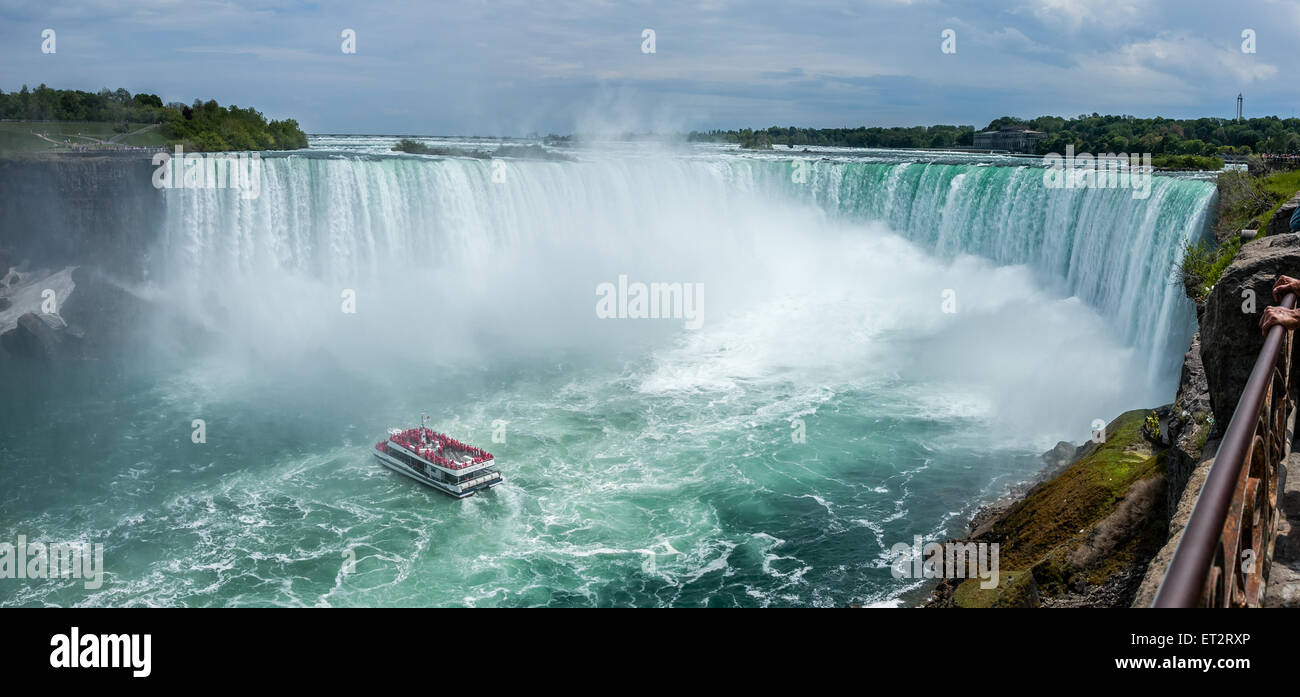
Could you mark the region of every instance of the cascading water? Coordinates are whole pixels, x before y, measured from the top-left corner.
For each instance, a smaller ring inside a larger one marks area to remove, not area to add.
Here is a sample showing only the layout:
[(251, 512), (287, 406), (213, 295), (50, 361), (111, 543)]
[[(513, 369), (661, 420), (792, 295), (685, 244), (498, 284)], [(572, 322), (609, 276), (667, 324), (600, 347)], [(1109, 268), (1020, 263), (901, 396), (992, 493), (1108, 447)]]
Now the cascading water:
[(338, 284), (376, 278), (412, 261), (431, 274), (455, 274), (457, 268), (489, 271), (523, 249), (567, 246), (585, 251), (578, 257), (584, 266), (599, 258), (630, 259), (643, 252), (657, 259), (698, 254), (700, 221), (689, 219), (703, 209), (712, 235), (743, 250), (755, 243), (744, 232), (768, 214), (766, 199), (808, 200), (835, 219), (884, 222), (889, 229), (944, 258), (971, 253), (1001, 265), (1025, 264), (1035, 270), (1040, 283), (1084, 301), (1108, 319), (1123, 340), (1149, 355), (1148, 368), (1159, 381), (1168, 381), (1191, 335), (1194, 313), (1172, 273), (1186, 241), (1202, 236), (1213, 187), (1205, 181), (1156, 176), (1147, 197), (1138, 199), (1130, 188), (1049, 190), (1039, 167), (962, 164), (814, 162), (802, 184), (792, 183), (789, 162), (746, 158), (630, 158), (571, 163), (513, 162), (504, 182), (494, 182), (491, 163), (478, 160), (356, 157), (346, 159), (292, 156), (265, 159), (264, 192), (252, 202), (214, 190), (174, 192), (168, 203), (166, 271), (190, 289), (199, 283), (249, 274), (297, 274)]
[(818, 162), (807, 175), (809, 195), (820, 204), (839, 213), (886, 222), (890, 228), (940, 255), (975, 254), (1000, 264), (1028, 264), (1040, 272), (1040, 278), (1080, 298), (1111, 320), (1123, 338), (1150, 354), (1149, 369), (1165, 377), (1176, 368), (1193, 330), (1193, 310), (1172, 274), (1186, 243), (1203, 237), (1214, 187), (1207, 182), (1166, 176), (1153, 177), (1149, 190), (1126, 188), (1050, 188), (1044, 184), (1044, 168), (1025, 166), (939, 165), (913, 163), (849, 165)]
[[(1160, 177), (1144, 202), (1126, 190), (1050, 191), (1032, 168), (907, 162), (815, 162), (803, 184), (792, 181), (790, 161), (701, 148), (669, 153), (577, 153), (574, 163), (381, 156), (391, 138), (332, 141), (333, 152), (263, 158), (258, 198), (227, 191), (169, 189), (159, 239), (150, 253), (149, 290), (213, 331), (206, 354), (148, 361), (117, 374), (90, 370), (76, 386), (4, 416), (14, 424), (3, 450), (14, 466), (0, 474), (5, 533), (104, 541), (108, 580), (94, 592), (67, 583), (0, 587), (1, 604), (364, 605), (832, 605), (903, 602), (925, 584), (891, 577), (888, 551), (894, 543), (941, 539), (959, 530), (977, 505), (1042, 467), (1036, 454), (1060, 439), (1085, 437), (1093, 420), (1169, 400), (1191, 310), (1168, 278), (1183, 241), (1201, 233), (1213, 185)], [(454, 437), (488, 446), (507, 480), (487, 495), (455, 502), (382, 470), (366, 451), (387, 426), (415, 423), (422, 412)], [(691, 331), (679, 320), (598, 319), (594, 288), (621, 275), (636, 281), (704, 284), (703, 326)], [(73, 467), (48, 460), (55, 433), (62, 452), (100, 454)], [(206, 422), (206, 443), (191, 442), (194, 419)], [(343, 292), (354, 292), (356, 313), (340, 311)], [(956, 312), (941, 310), (948, 289), (956, 290)]]

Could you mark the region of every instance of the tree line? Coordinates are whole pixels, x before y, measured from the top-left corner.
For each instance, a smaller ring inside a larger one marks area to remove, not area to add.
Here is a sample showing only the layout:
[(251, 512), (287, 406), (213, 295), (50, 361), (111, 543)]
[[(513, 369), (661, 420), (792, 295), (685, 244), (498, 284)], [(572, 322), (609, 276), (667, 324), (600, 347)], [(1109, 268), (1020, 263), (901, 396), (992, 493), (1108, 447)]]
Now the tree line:
[(1149, 152), (1155, 154), (1208, 156), (1230, 154), (1246, 155), (1256, 153), (1292, 154), (1300, 152), (1300, 119), (1284, 119), (1274, 116), (1247, 119), (1201, 118), (1196, 119), (1138, 118), (1126, 115), (1100, 115), (1095, 113), (1068, 119), (1045, 115), (1028, 121), (1007, 117), (994, 120), (989, 127), (994, 130), (1005, 125), (1028, 127), (1048, 134), (1037, 145), (1037, 154), (1063, 153), (1067, 145), (1073, 145), (1076, 151), (1098, 152)]
[(768, 149), (774, 146), (820, 146), (910, 148), (939, 148), (972, 145), (975, 127), (938, 125), (927, 127), (866, 127), (821, 129), (773, 126), (764, 130), (743, 129), (739, 130), (713, 130), (705, 132), (693, 131), (686, 135), (689, 141), (702, 142), (724, 142), (737, 143), (746, 148)]
[(10, 120), (106, 122), (115, 124), (114, 130), (125, 133), (131, 124), (160, 124), (160, 131), (170, 144), (180, 144), (190, 150), (200, 151), (297, 149), (307, 147), (307, 137), (294, 119), (268, 122), (261, 113), (252, 108), (222, 107), (214, 100), (195, 100), (191, 106), (176, 102), (164, 104), (158, 95), (143, 93), (133, 95), (122, 87), (116, 90), (103, 89), (96, 93), (77, 90), (52, 89), (41, 83), (35, 90), (23, 85), (20, 91), (6, 93), (0, 89), (0, 119)]
[[(1274, 116), (1245, 119), (1202, 118), (1196, 119), (1139, 118), (1127, 115), (1100, 115), (1095, 113), (1071, 118), (1044, 116), (1028, 120), (1007, 116), (993, 120), (984, 130), (998, 130), (1004, 126), (1030, 128), (1047, 134), (1036, 144), (1036, 154), (1064, 153), (1067, 146), (1073, 145), (1076, 152), (1113, 153), (1149, 152), (1153, 154), (1206, 156), (1257, 153), (1300, 154), (1300, 119), (1284, 119)], [(904, 148), (940, 148), (973, 146), (974, 126), (937, 125), (926, 127), (868, 127), (823, 129), (773, 126), (766, 129), (692, 131), (686, 137), (692, 141), (737, 143), (746, 148), (765, 149), (777, 146), (826, 146)]]

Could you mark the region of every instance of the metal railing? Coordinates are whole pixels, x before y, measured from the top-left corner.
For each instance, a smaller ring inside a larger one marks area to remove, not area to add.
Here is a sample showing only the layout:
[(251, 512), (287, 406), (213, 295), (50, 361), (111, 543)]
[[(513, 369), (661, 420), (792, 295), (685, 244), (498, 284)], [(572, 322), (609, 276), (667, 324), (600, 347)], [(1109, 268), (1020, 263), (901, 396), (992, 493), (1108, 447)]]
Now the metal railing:
[[(1211, 468), (1154, 601), (1153, 607), (1259, 607), (1278, 526), (1278, 474), (1282, 459), (1288, 454), (1287, 421), (1292, 399), (1290, 378), (1293, 332), (1277, 325), (1270, 328), (1232, 417), (1224, 433)], [(1280, 305), (1289, 309), (1296, 307), (1296, 294), (1287, 294)]]
[(487, 474), (462, 482), (458, 483), (457, 490), (462, 492), (486, 482), (494, 479), (500, 476), (499, 472), (495, 470), (487, 470)]

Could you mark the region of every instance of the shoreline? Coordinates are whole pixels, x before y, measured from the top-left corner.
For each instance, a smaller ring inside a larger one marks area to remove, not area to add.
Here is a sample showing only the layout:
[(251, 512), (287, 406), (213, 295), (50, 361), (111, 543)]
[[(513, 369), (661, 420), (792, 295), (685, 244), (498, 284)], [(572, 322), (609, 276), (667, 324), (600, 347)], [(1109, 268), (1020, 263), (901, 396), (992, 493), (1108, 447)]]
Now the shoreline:
[[(1077, 445), (1068, 441), (1059, 441), (1056, 446), (1040, 454), (1044, 466), (1026, 478), (1010, 486), (1005, 493), (978, 504), (969, 518), (964, 521), (966, 531), (964, 536), (951, 538), (940, 543), (944, 545), (955, 543), (963, 544), (977, 541), (982, 530), (986, 530), (1005, 517), (1012, 507), (1025, 501), (1032, 493), (1056, 479), (1080, 460), (1096, 451), (1099, 444), (1091, 440)], [(898, 596), (898, 606), (909, 608), (941, 607), (936, 600), (941, 588), (949, 578), (929, 578), (918, 588), (907, 591)], [(1136, 409), (1125, 413), (1150, 413), (1151, 409)], [(1169, 409), (1169, 405), (1159, 409)]]

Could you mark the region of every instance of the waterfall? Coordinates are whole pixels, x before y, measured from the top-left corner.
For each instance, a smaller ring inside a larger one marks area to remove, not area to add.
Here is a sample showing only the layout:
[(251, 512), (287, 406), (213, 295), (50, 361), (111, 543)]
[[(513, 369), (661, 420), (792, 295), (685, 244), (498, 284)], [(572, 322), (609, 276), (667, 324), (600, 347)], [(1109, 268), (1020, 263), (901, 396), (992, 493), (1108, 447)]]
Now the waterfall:
[(814, 208), (825, 223), (879, 222), (941, 259), (969, 253), (1002, 265), (1026, 265), (1064, 296), (1076, 296), (1106, 318), (1125, 342), (1148, 354), (1152, 372), (1174, 372), (1194, 326), (1193, 310), (1172, 273), (1185, 242), (1204, 234), (1214, 189), (1211, 182), (1156, 176), (1147, 199), (1135, 198), (1131, 189), (1051, 189), (1044, 185), (1042, 169), (1026, 166), (816, 161), (797, 184), (789, 160), (728, 155), (586, 156), (576, 163), (314, 154), (264, 157), (259, 197), (247, 200), (230, 191), (196, 189), (167, 191), (161, 274), (175, 283), (195, 285), (276, 274), (346, 283), (384, 276), (409, 263), (433, 276), (465, 269), (490, 270), (505, 257), (542, 259), (551, 247), (665, 267), (703, 247), (716, 255), (746, 244), (749, 228), (770, 223), (773, 206)]
[(1058, 284), (1065, 293), (1078, 297), (1109, 319), (1126, 342), (1150, 353), (1149, 366), (1159, 373), (1177, 369), (1195, 327), (1194, 310), (1173, 271), (1187, 242), (1205, 236), (1215, 187), (1211, 182), (1165, 176), (1154, 176), (1148, 197), (1136, 198), (1132, 189), (1114, 188), (1053, 189), (1045, 186), (1041, 167), (926, 164), (835, 164), (819, 161), (807, 174), (806, 196), (841, 215), (884, 221), (894, 230), (940, 255), (975, 254), (1002, 264), (1025, 264), (1040, 272), (1045, 282)]

